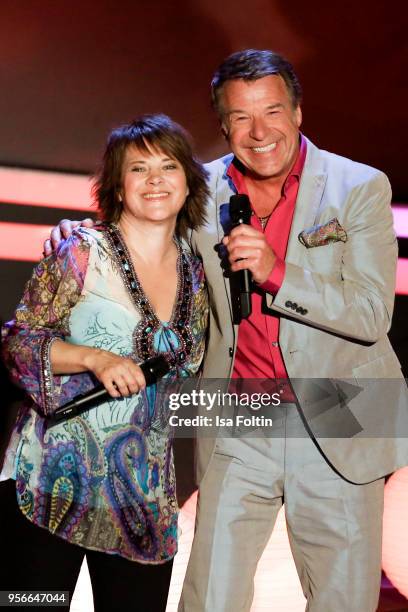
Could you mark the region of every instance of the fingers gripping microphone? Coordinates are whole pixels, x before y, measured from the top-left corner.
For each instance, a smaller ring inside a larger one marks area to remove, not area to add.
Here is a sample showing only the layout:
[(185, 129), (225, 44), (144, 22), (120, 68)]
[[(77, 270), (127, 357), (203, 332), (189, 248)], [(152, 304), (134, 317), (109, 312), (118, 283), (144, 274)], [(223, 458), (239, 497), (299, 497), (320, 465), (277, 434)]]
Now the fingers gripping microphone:
[[(229, 209), (230, 211), (230, 216), (233, 226), (236, 227), (242, 224), (250, 224), (250, 220), (252, 212), (249, 199), (246, 194), (238, 194), (230, 197)], [(247, 318), (251, 313), (252, 308), (251, 303), (251, 282), (252, 278), (249, 270), (240, 270), (235, 274), (239, 275), (239, 309), (241, 314), (241, 318)]]
[[(103, 384), (98, 384), (95, 388), (90, 391), (76, 397), (72, 400), (60, 407), (51, 415), (49, 415), (49, 420), (55, 423), (72, 418), (109, 399), (113, 399), (105, 388)], [(166, 359), (162, 356), (158, 356), (147, 360), (139, 365), (144, 375), (147, 387), (155, 382), (160, 378), (167, 374), (170, 368)]]

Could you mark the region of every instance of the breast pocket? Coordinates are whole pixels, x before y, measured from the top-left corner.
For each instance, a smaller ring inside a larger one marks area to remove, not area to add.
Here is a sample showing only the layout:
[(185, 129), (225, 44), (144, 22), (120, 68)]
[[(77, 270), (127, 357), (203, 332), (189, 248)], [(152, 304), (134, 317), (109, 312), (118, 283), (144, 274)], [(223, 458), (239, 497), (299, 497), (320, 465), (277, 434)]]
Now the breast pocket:
[(344, 243), (340, 241), (320, 246), (310, 248), (306, 250), (306, 263), (305, 267), (310, 270), (325, 275), (336, 276), (340, 276), (341, 272), (344, 249)]

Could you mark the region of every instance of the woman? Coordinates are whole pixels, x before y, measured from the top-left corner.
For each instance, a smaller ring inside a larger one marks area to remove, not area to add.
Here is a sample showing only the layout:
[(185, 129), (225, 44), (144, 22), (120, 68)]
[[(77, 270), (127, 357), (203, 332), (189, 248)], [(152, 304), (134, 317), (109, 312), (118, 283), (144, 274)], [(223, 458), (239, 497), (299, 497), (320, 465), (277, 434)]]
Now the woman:
[[(14, 539), (13, 526), (19, 535), (21, 550), (12, 557), (2, 588), (39, 589), (73, 591), (83, 557), (86, 553), (94, 594), (95, 610), (130, 609), (161, 611), (165, 609), (173, 558), (177, 547), (177, 513), (172, 448), (168, 429), (166, 407), (158, 398), (155, 387), (146, 388), (143, 373), (137, 364), (157, 354), (164, 355), (170, 366), (169, 377), (191, 376), (197, 372), (203, 355), (207, 317), (207, 297), (201, 263), (181, 246), (180, 238), (203, 222), (206, 193), (205, 171), (194, 158), (183, 130), (164, 115), (151, 115), (112, 131), (93, 191), (103, 224), (93, 229), (80, 228), (52, 255), (37, 265), (13, 320), (3, 330), (5, 358), (13, 377), (33, 399), (20, 413), (9, 448), (1, 479), (15, 478), (19, 512), (6, 503), (8, 539)], [(92, 388), (100, 380), (112, 399), (71, 420), (50, 426), (47, 417), (76, 395)]]

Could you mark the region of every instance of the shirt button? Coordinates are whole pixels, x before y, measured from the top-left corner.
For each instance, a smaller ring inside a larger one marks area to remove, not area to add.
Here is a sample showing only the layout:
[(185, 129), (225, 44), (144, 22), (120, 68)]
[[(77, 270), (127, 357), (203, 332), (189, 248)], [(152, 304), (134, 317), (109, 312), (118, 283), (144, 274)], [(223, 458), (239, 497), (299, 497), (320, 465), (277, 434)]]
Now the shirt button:
[(274, 347), (278, 347), (278, 345), (279, 347), (278, 342), (273, 341), (272, 343), (271, 341), (271, 345)]
[(229, 356), (232, 357), (233, 357), (233, 349), (231, 346), (229, 349)]

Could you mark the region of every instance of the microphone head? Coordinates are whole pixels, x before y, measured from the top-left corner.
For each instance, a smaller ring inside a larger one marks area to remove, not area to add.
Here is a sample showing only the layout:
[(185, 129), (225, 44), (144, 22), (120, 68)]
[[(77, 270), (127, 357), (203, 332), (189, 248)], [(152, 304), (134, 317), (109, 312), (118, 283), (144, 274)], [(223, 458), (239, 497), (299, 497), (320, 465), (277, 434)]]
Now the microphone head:
[(162, 356), (158, 356), (149, 359), (139, 365), (142, 370), (146, 380), (146, 385), (154, 384), (158, 379), (162, 377), (169, 372), (170, 368), (168, 361)]
[(230, 197), (229, 207), (230, 215), (231, 220), (234, 226), (244, 223), (249, 225), (252, 212), (250, 202), (248, 196), (245, 194), (237, 194)]

